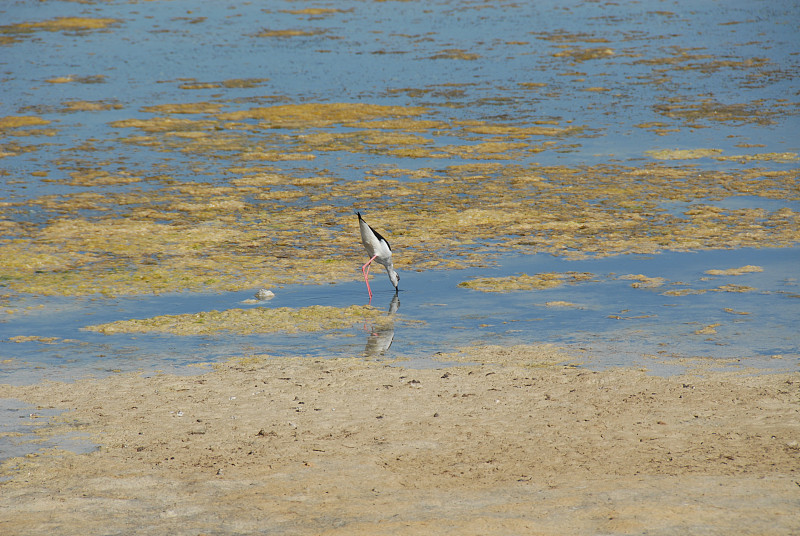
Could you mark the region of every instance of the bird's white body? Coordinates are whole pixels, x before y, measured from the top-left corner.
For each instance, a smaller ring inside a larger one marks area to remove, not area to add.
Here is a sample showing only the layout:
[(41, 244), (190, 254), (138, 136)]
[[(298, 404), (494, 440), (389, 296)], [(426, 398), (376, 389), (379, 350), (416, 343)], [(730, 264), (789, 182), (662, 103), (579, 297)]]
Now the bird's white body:
[(362, 243), (371, 259), (362, 267), (370, 298), (372, 295), (368, 280), (369, 264), (374, 261), (384, 266), (390, 279), (396, 290), (398, 286), (399, 276), (393, 267), (392, 254), (391, 248), (387, 240), (383, 237), (368, 224), (364, 221), (359, 212), (357, 212)]
[(386, 267), (389, 272), (393, 271), (392, 253), (391, 248), (388, 242), (361, 218), (359, 213), (359, 224), (362, 243), (366, 250), (369, 257), (374, 257), (374, 261)]

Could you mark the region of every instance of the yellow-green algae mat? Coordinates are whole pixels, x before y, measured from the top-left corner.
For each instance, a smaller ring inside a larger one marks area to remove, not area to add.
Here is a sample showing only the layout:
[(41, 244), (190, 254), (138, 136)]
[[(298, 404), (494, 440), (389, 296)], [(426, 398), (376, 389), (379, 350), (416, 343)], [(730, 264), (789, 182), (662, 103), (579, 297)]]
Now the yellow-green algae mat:
[[(687, 283), (679, 281), (671, 281), (663, 277), (652, 277), (642, 274), (624, 274), (620, 275), (612, 274), (607, 277), (600, 277), (595, 274), (586, 272), (567, 272), (563, 273), (550, 272), (530, 275), (524, 273), (512, 276), (494, 277), (478, 277), (459, 283), (458, 287), (485, 292), (506, 292), (530, 290), (543, 290), (558, 287), (564, 284), (576, 284), (590, 282), (597, 282), (607, 279), (627, 280), (632, 281), (630, 287), (644, 289), (657, 289), (668, 285), (675, 287), (685, 287)], [(681, 296), (691, 294), (702, 294), (708, 292), (736, 292), (740, 293), (756, 291), (754, 287), (729, 283), (712, 288), (681, 288), (666, 290), (660, 294), (668, 296)], [(763, 267), (750, 265), (740, 267), (724, 269), (710, 269), (703, 272), (711, 276), (735, 276), (763, 271)], [(700, 280), (707, 280), (711, 278), (705, 277)]]
[(503, 292), (523, 290), (541, 290), (553, 288), (560, 286), (566, 282), (573, 283), (589, 281), (597, 281), (594, 274), (573, 272), (559, 273), (550, 272), (536, 274), (532, 276), (524, 273), (515, 276), (495, 277), (480, 277), (459, 283), (459, 287), (488, 292)]
[[(797, 170), (750, 169), (715, 171), (665, 161), (637, 166), (610, 164), (576, 167), (516, 163), (544, 150), (555, 150), (583, 128), (549, 123), (520, 125), (451, 120), (425, 107), (384, 106), (366, 103), (283, 104), (228, 111), (229, 101), (161, 104), (143, 109), (156, 117), (115, 121), (110, 126), (133, 133), (113, 141), (196, 159), (199, 174), (213, 174), (216, 184), (178, 181), (170, 173), (184, 174), (187, 163), (163, 163), (155, 168), (108, 171), (111, 162), (66, 161), (54, 179), (47, 168), (33, 172), (43, 180), (75, 188), (69, 193), (0, 202), (0, 281), (8, 291), (52, 295), (131, 295), (183, 291), (228, 291), (263, 288), (296, 283), (325, 283), (358, 279), (364, 257), (354, 216), (356, 208), (391, 241), (398, 270), (466, 267), (482, 264), (499, 252), (549, 253), (575, 257), (697, 249), (795, 246), (800, 240), (800, 215), (792, 209), (722, 208), (715, 203), (733, 195), (797, 201)], [(317, 154), (333, 152), (386, 156), (390, 161), (345, 177), (315, 167), (281, 168), (280, 162), (313, 162)], [(19, 135), (48, 123), (33, 116), (0, 118), (0, 131)], [(401, 163), (420, 158), (442, 160), (442, 166), (403, 168)], [(39, 223), (17, 216), (23, 210), (51, 215)], [(664, 204), (688, 204), (679, 214), (672, 213)], [(219, 163), (220, 171), (204, 171), (202, 161)], [(701, 158), (719, 156), (713, 151), (691, 156)], [(435, 143), (445, 135), (449, 145)]]
[(126, 320), (90, 326), (83, 329), (107, 334), (122, 333), (168, 333), (176, 335), (207, 335), (224, 331), (244, 335), (283, 331), (288, 333), (322, 331), (348, 328), (360, 322), (369, 321), (373, 323), (388, 320), (380, 310), (371, 307), (354, 305), (349, 307), (312, 306), (296, 309), (287, 307), (273, 308), (232, 309), (221, 311), (212, 311), (189, 314), (163, 315), (145, 319)]
[[(352, 207), (367, 207), (366, 218), (392, 241), (397, 269), (461, 268), (486, 262), (491, 255), (501, 251), (542, 252), (579, 257), (696, 249), (794, 246), (800, 239), (800, 216), (792, 209), (722, 209), (712, 202), (730, 195), (756, 195), (772, 199), (796, 199), (796, 173), (775, 171), (710, 172), (654, 166), (643, 169), (606, 166), (582, 169), (473, 163), (439, 170), (375, 170), (365, 178), (350, 181), (324, 176), (301, 178), (261, 168), (240, 168), (228, 187), (192, 183), (118, 193), (84, 192), (59, 196), (41, 196), (25, 203), (59, 215), (41, 225), (4, 219), (0, 226), (6, 237), (0, 240), (0, 279), (8, 290), (46, 295), (127, 295), (181, 291), (229, 291), (298, 283), (315, 283), (357, 280), (363, 255)], [(697, 199), (707, 200), (675, 215), (658, 207), (663, 202), (687, 203)], [(309, 203), (293, 207), (283, 194), (302, 191)], [(11, 213), (19, 207), (7, 201), (0, 209)], [(99, 215), (89, 220), (80, 211), (94, 210)], [(386, 193), (381, 199), (372, 196), (377, 187)], [(400, 182), (392, 175), (411, 177)], [(337, 199), (348, 206), (330, 204)]]

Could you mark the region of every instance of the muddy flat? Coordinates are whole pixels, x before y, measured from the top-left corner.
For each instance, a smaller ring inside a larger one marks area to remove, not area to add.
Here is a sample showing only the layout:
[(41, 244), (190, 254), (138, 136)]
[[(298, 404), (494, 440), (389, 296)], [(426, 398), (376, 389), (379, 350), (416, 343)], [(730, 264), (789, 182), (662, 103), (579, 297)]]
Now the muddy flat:
[(679, 376), (661, 377), (626, 368), (597, 372), (556, 364), (562, 357), (552, 349), (483, 347), (457, 356), (468, 364), (420, 370), (364, 359), (255, 358), (229, 362), (199, 376), (124, 374), (103, 379), (0, 388), (0, 396), (16, 397), (41, 406), (68, 409), (51, 433), (87, 432), (100, 447), (87, 455), (53, 450), (7, 461), (3, 468), (0, 526), (7, 534), (526, 534), (629, 533), (790, 534), (800, 530), (800, 374), (725, 373), (699, 369)]

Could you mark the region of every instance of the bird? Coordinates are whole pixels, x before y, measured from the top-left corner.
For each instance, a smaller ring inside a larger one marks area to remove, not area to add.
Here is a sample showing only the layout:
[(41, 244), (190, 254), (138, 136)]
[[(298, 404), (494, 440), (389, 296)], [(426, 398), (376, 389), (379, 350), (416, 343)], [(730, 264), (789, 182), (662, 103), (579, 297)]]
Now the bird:
[(370, 257), (369, 261), (362, 266), (362, 272), (364, 276), (368, 291), (370, 302), (372, 298), (372, 294), (368, 279), (370, 265), (374, 261), (385, 267), (390, 280), (395, 288), (395, 295), (398, 291), (399, 276), (393, 266), (392, 255), (392, 251), (388, 241), (363, 220), (360, 212), (357, 212), (362, 243), (367, 253)]

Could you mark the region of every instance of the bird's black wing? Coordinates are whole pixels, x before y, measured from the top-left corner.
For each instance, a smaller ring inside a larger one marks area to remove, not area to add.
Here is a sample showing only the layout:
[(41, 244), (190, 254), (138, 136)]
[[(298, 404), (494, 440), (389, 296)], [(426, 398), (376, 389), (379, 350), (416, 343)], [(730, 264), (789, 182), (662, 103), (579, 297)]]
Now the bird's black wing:
[[(367, 223), (367, 225), (372, 232), (377, 238), (380, 241), (384, 241), (391, 252), (392, 249), (388, 241), (370, 225)], [(361, 218), (360, 212), (357, 212), (360, 221), (364, 221), (365, 224), (366, 222), (362, 217)]]

